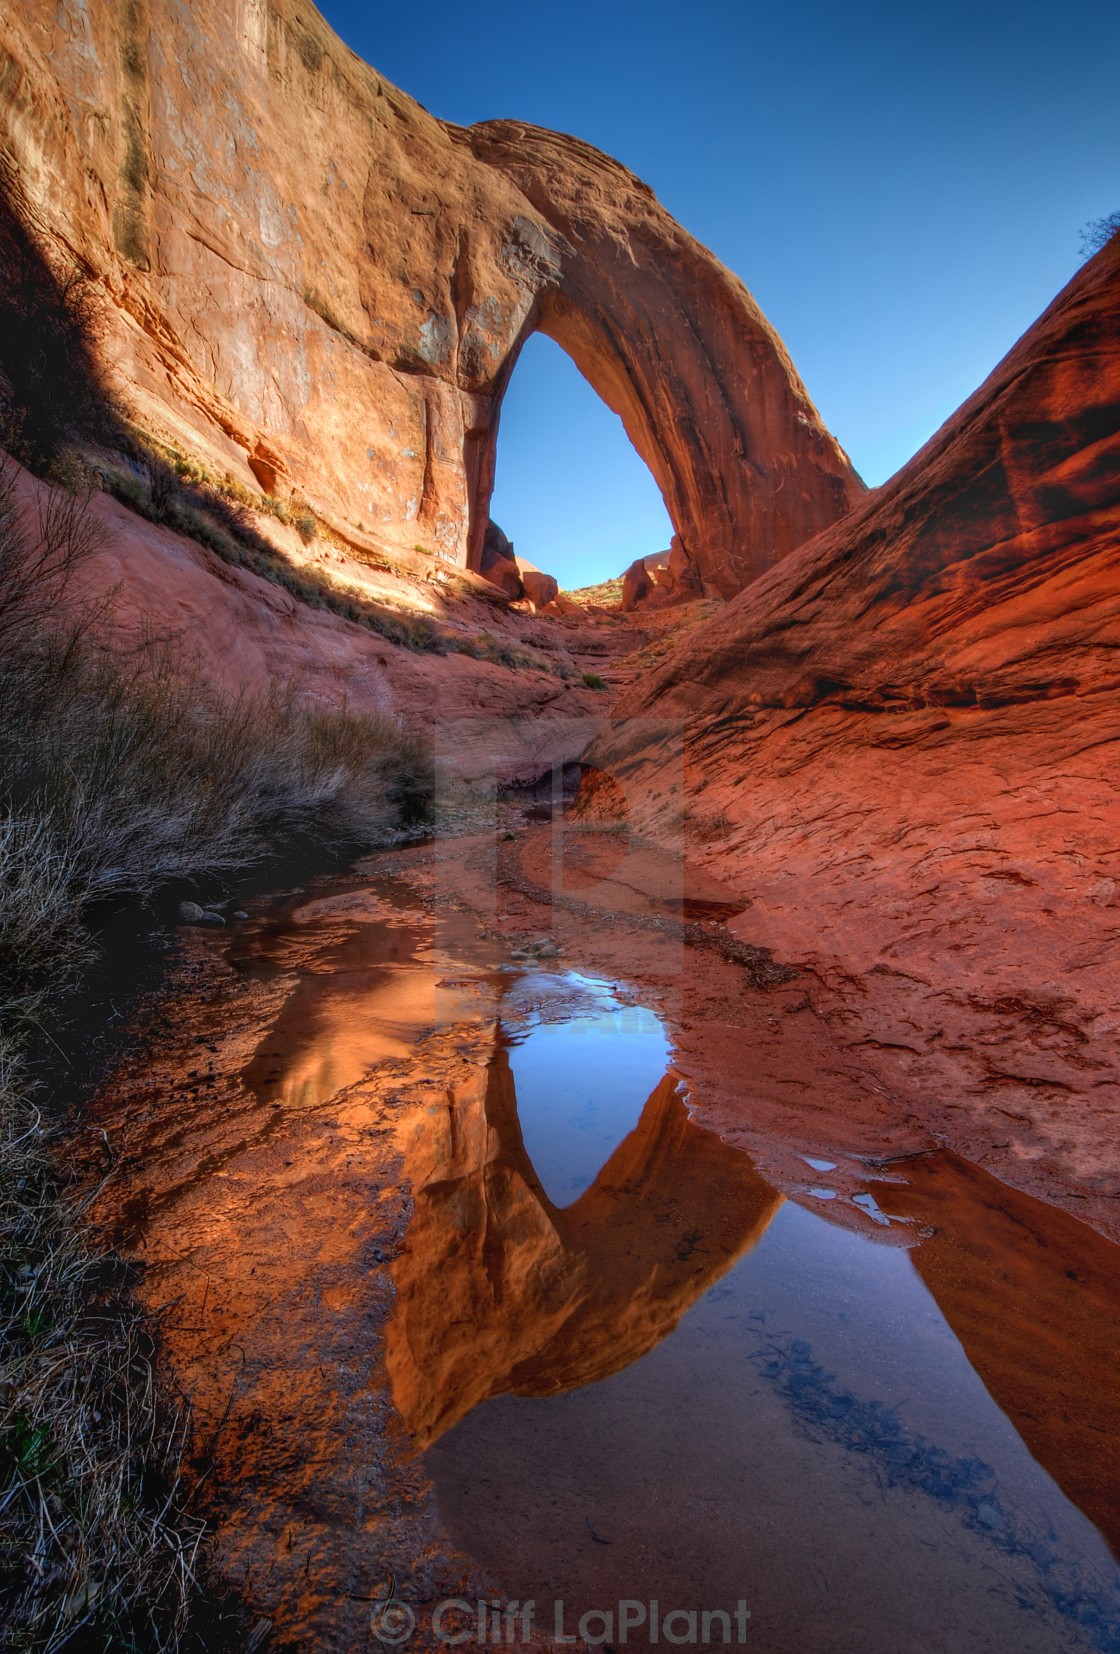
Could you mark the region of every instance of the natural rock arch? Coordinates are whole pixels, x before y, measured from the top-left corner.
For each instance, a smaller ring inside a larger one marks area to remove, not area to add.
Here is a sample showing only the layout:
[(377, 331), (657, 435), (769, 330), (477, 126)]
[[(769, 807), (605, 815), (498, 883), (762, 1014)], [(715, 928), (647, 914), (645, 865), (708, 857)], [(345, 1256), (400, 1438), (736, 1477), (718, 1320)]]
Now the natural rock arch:
[(61, 270), (78, 263), (99, 285), (105, 301), (105, 356), (142, 425), (246, 485), (303, 498), (332, 530), (362, 551), (426, 552), (477, 568), (487, 515), (502, 394), (525, 337), (537, 328), (554, 338), (618, 415), (660, 487), (681, 541), (708, 591), (730, 595), (852, 506), (863, 489), (815, 410), (780, 341), (740, 282), (677, 224), (633, 173), (578, 140), (511, 121), (461, 128), (437, 120), (348, 51), (305, 0), (236, 0), (233, 35), (227, 0), (147, 0), (139, 8), (30, 6), (0, 17), (0, 155), (45, 252)]
[(814, 408), (780, 341), (741, 282), (673, 221), (646, 186), (619, 164), (575, 139), (510, 121), (472, 127), (466, 135), (477, 158), (511, 178), (548, 228), (524, 263), (538, 277), (532, 307), (509, 346), (496, 377), (489, 420), (468, 434), (465, 465), (471, 492), (470, 566), (478, 566), (493, 481), (501, 398), (524, 341), (536, 330), (555, 340), (616, 415), (658, 484), (678, 536), (708, 590), (729, 597), (801, 542), (848, 511), (863, 488)]

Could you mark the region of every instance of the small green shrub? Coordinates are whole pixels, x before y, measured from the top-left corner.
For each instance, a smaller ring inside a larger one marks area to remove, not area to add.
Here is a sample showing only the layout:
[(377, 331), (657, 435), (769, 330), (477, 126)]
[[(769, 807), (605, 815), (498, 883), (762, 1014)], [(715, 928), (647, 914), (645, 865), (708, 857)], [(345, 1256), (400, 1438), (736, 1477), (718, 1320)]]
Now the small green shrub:
[(606, 688), (606, 684), (601, 675), (593, 671), (585, 670), (581, 675), (583, 684), (587, 687), (594, 690), (602, 690)]

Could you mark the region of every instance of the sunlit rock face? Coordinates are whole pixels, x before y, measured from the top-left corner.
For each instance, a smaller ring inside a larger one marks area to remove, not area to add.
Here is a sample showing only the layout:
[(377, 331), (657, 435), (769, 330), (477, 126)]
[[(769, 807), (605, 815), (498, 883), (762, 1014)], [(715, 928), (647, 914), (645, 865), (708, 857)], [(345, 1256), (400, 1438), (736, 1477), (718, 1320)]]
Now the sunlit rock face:
[(539, 328), (560, 343), (623, 422), (658, 482), (687, 554), (708, 591), (730, 594), (856, 502), (862, 486), (821, 422), (779, 341), (740, 282), (680, 228), (632, 173), (578, 141), (507, 121), (462, 130), (436, 120), (353, 55), (310, 7), (293, 0), (132, 0), (117, 7), (26, 0), (0, 18), (0, 136), (13, 203), (58, 270), (87, 267), (108, 302), (103, 353), (144, 425), (268, 492), (297, 493), (348, 530), (359, 523), (387, 546), (423, 548), (477, 568), (483, 555), (500, 399), (524, 338)]
[(549, 1201), (522, 1143), (513, 1078), (505, 1052), (499, 1050), (475, 1091), (453, 1096), (442, 1151), (429, 1142), (423, 1168), (409, 1155), (415, 1205), (403, 1250), (392, 1267), (398, 1302), (386, 1332), (386, 1360), (395, 1404), (411, 1434), (424, 1446), (439, 1437), (483, 1399), (506, 1392), (543, 1396), (596, 1381), (629, 1365), (667, 1336), (685, 1311), (761, 1235), (781, 1200), (744, 1155), (689, 1121), (676, 1076), (669, 1073), (648, 1099), (636, 1128), (624, 1138), (585, 1194), (560, 1210)]
[(638, 830), (668, 839), (680, 831), (681, 801), (662, 787), (667, 756), (641, 720), (665, 719), (677, 762), (683, 724), (687, 827), (693, 855), (753, 904), (731, 929), (805, 969), (813, 996), (852, 1064), (957, 1147), (1024, 1186), (1093, 1203), (1080, 1209), (1115, 1235), (1120, 1054), (1117, 1041), (1120, 788), (1118, 784), (1120, 596), (1120, 237), (1077, 276), (972, 398), (891, 483), (840, 524), (811, 541), (685, 641), (660, 669), (634, 686), (594, 752), (589, 807), (601, 774), (610, 778), (612, 812), (621, 786)]

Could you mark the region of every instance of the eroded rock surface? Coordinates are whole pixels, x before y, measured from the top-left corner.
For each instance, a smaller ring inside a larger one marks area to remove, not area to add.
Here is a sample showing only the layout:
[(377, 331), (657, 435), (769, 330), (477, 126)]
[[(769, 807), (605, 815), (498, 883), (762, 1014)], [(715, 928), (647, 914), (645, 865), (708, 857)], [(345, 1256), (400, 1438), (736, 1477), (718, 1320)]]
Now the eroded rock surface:
[(709, 591), (727, 595), (851, 507), (862, 487), (820, 420), (782, 346), (742, 284), (679, 227), (633, 174), (579, 141), (508, 121), (461, 129), (436, 120), (353, 55), (310, 7), (291, 0), (138, 1), (120, 8), (25, 0), (0, 20), (0, 141), (7, 191), (60, 274), (78, 265), (93, 275), (107, 304), (106, 356), (143, 426), (250, 485), (305, 500), (349, 535), (478, 567), (485, 537), (500, 399), (524, 339), (538, 328), (557, 340), (622, 420), (661, 488), (685, 550)]
[[(875, 1088), (893, 1096), (955, 1146), (1029, 1188), (1076, 1191), (1110, 1232), (1120, 1181), (1115, 1145), (1120, 1073), (1117, 1039), (1120, 804), (1118, 787), (1120, 595), (1120, 240), (1078, 275), (981, 388), (898, 476), (845, 522), (815, 539), (687, 639), (656, 673), (639, 681), (618, 708), (639, 722), (611, 726), (590, 756), (626, 794), (633, 824), (666, 842), (677, 842), (753, 904), (730, 928), (799, 967), (832, 1031)], [(663, 781), (683, 747), (686, 805)]]

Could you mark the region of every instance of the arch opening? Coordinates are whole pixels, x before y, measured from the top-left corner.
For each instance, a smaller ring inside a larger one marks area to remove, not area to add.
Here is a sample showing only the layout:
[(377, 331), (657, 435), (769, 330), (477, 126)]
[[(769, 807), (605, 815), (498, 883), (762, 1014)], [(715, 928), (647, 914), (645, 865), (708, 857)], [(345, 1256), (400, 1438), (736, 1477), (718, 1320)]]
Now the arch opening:
[(542, 329), (529, 334), (508, 369), (500, 395), (500, 426), (493, 433), (492, 486), (481, 485), (475, 505), (483, 528), (489, 517), (512, 542), (516, 555), (556, 578), (563, 590), (596, 585), (620, 575), (639, 558), (667, 554), (675, 529), (656, 479), (633, 444), (620, 416), (608, 405), (565, 349)]

